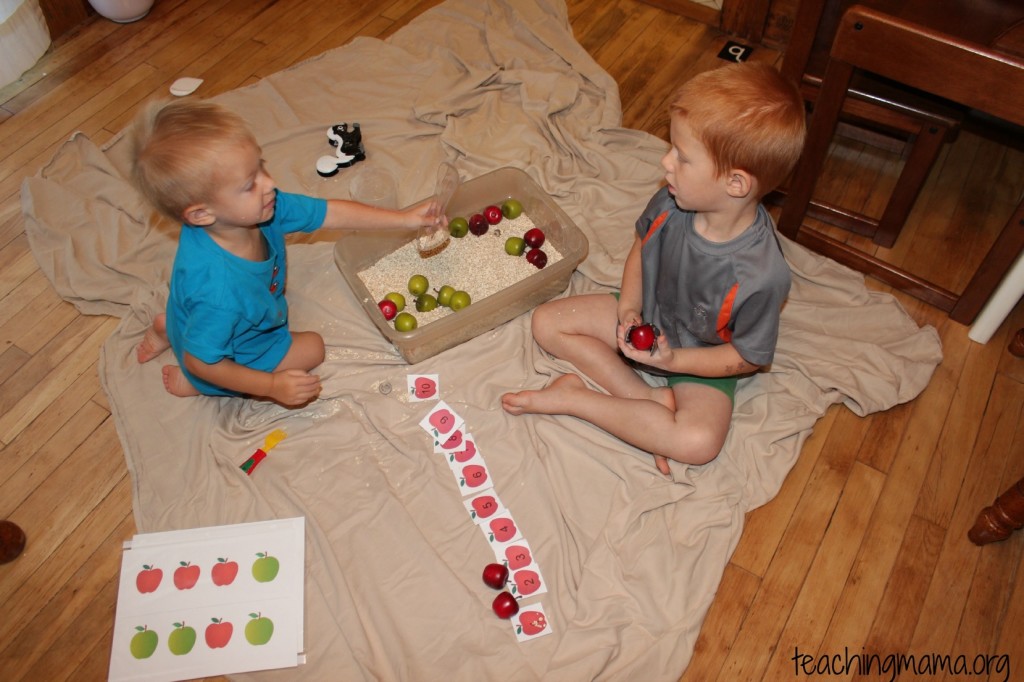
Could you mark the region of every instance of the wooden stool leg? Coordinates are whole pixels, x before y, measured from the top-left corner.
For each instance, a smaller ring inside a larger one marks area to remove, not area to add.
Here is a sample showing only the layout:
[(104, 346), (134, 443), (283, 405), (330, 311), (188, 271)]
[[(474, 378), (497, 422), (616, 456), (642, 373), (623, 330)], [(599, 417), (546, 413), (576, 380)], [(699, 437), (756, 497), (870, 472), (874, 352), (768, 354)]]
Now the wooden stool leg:
[(873, 237), (873, 242), (889, 249), (894, 245), (911, 212), (948, 135), (948, 128), (933, 126), (927, 126), (922, 129), (913, 142), (911, 151), (889, 200)]
[(1022, 479), (997, 498), (993, 505), (982, 510), (972, 528), (968, 533), (968, 537), (973, 544), (982, 545), (1006, 539), (1012, 532), (1024, 526), (1024, 479)]

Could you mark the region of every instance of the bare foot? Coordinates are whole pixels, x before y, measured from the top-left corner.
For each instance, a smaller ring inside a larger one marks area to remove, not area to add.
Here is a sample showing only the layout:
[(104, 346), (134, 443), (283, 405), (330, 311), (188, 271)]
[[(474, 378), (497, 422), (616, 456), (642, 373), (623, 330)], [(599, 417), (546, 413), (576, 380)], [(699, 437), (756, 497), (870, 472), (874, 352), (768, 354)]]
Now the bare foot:
[(143, 339), (136, 349), (137, 359), (139, 363), (144, 363), (153, 359), (162, 353), (170, 347), (170, 343), (167, 337), (166, 330), (166, 314), (160, 314), (153, 321), (153, 323), (146, 332)]
[(566, 374), (555, 379), (551, 384), (540, 390), (529, 390), (512, 393), (507, 393), (502, 396), (502, 406), (509, 414), (518, 415), (529, 413), (552, 414), (563, 414), (566, 405), (572, 400), (572, 396), (581, 391), (589, 391), (582, 379), (574, 374)]
[(173, 365), (165, 365), (162, 369), (163, 383), (168, 393), (178, 397), (189, 397), (198, 396), (199, 392), (188, 380), (181, 371), (180, 367)]

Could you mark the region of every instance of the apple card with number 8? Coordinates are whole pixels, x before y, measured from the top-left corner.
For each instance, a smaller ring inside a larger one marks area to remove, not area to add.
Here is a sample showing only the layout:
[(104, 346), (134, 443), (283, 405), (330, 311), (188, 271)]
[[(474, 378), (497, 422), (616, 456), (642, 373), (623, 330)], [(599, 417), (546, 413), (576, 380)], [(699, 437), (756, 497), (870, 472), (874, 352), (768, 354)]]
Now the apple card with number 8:
[(505, 512), (505, 508), (494, 489), (491, 488), (464, 500), (463, 502), (471, 518), (476, 524), (480, 524), (484, 522), (498, 514)]
[(439, 401), (421, 421), (420, 426), (432, 437), (436, 440), (447, 440), (455, 430), (462, 426), (464, 420), (443, 401)]
[(551, 628), (547, 620), (543, 606), (540, 602), (522, 607), (520, 611), (511, 620), (517, 640), (523, 642), (552, 633)]
[[(449, 466), (453, 468), (467, 462), (479, 454), (475, 439), (471, 433), (465, 431), (464, 425), (457, 430), (460, 436), (453, 435), (441, 447), (435, 447), (435, 451), (444, 454), (448, 462)], [(457, 445), (453, 447), (451, 441), (455, 438), (461, 438), (461, 442)]]
[(415, 402), (439, 399), (439, 376), (435, 374), (429, 375), (407, 375), (408, 394), (411, 400)]

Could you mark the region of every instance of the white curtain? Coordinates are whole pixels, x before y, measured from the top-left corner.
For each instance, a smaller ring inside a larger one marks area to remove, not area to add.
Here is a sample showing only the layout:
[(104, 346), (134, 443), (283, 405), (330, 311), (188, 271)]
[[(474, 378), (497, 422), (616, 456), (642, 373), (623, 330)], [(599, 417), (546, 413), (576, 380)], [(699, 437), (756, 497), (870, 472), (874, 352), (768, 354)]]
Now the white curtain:
[(50, 36), (38, 0), (0, 0), (0, 88), (15, 81), (39, 59), (50, 45)]

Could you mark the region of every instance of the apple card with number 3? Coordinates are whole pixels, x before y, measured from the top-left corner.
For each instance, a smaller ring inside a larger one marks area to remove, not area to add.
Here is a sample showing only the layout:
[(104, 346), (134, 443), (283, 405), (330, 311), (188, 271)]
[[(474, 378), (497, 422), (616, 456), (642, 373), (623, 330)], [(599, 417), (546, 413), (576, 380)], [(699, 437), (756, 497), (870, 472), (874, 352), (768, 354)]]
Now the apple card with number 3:
[(439, 399), (440, 390), (439, 385), (439, 376), (435, 374), (428, 375), (407, 375), (408, 394), (411, 401), (415, 402)]
[(464, 420), (451, 408), (443, 401), (439, 401), (421, 421), (420, 426), (432, 437), (436, 440), (447, 440), (455, 430), (461, 426)]
[(520, 611), (511, 619), (515, 634), (519, 642), (525, 641), (550, 634), (552, 630), (547, 620), (543, 605), (539, 602), (521, 607)]

